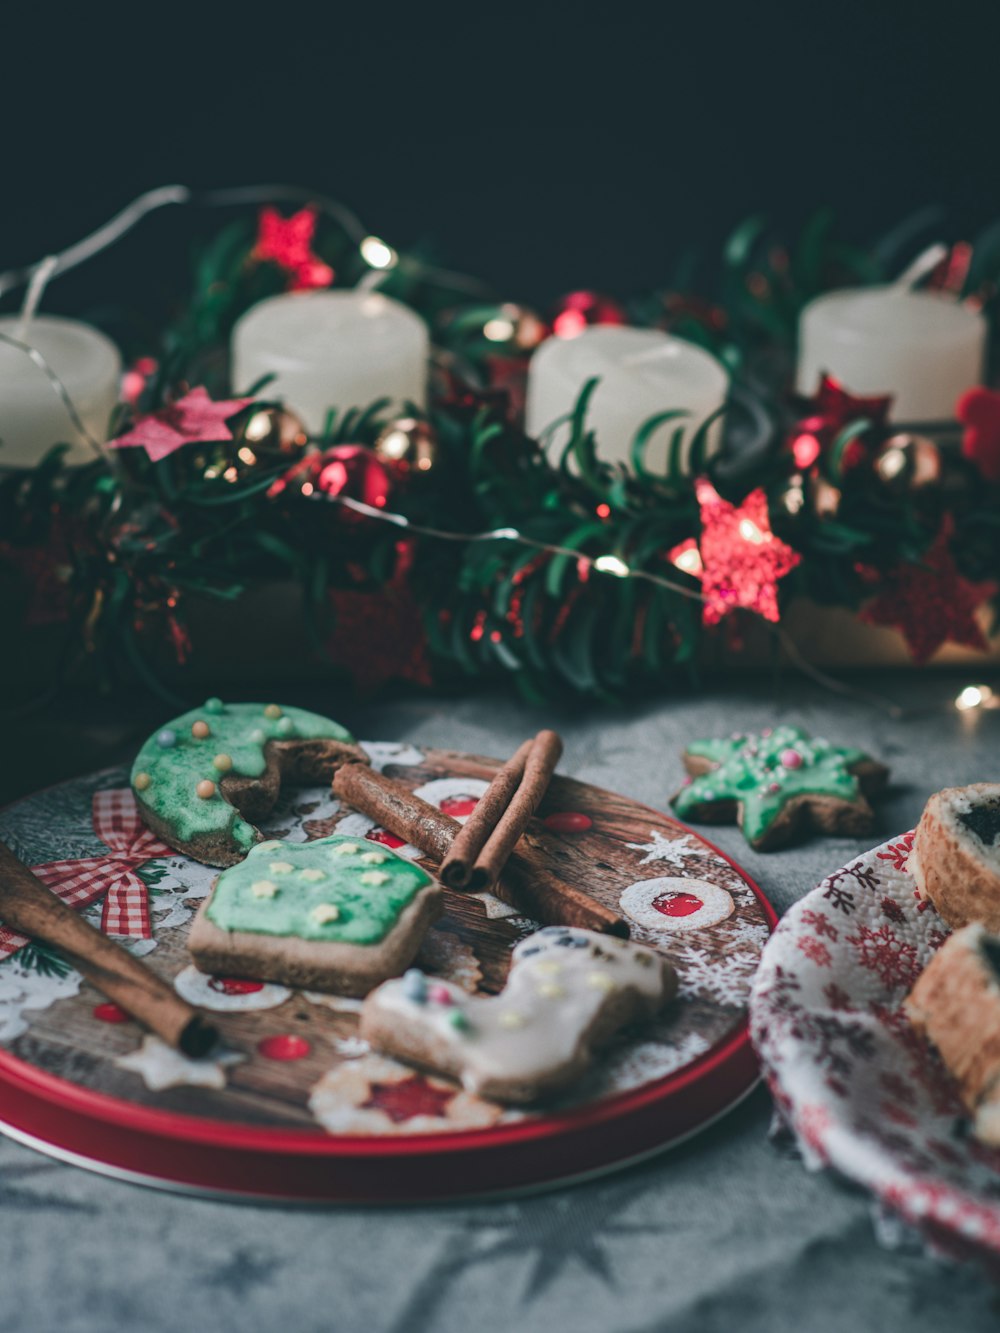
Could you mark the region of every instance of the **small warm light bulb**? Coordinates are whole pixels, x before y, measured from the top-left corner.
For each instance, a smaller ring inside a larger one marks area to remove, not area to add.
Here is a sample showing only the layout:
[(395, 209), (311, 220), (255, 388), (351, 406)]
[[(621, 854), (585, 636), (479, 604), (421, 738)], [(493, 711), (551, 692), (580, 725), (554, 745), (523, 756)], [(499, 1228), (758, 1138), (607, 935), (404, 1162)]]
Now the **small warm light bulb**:
[(878, 469), (883, 480), (890, 481), (897, 477), (907, 467), (907, 457), (902, 449), (894, 447), (886, 450), (879, 460)]
[(678, 569), (693, 575), (700, 573), (702, 569), (702, 564), (700, 553), (697, 548), (693, 547), (679, 553), (673, 562)]
[(376, 236), (368, 236), (360, 244), (361, 255), (367, 264), (374, 269), (385, 270), (394, 267), (398, 262), (398, 254), (393, 248)]
[(494, 317), (487, 321), (483, 328), (483, 336), (489, 340), (502, 343), (509, 342), (514, 336), (516, 330), (513, 322), (506, 318), (500, 317)]
[(252, 415), (244, 428), (244, 437), (250, 441), (259, 442), (267, 438), (271, 431), (271, 421), (269, 415), (266, 411), (259, 411)]
[(235, 466), (230, 466), (224, 471), (223, 476), (227, 482), (233, 483), (237, 481), (239, 476), (238, 471)]
[(252, 449), (246, 446), (242, 446), (238, 451), (238, 456), (241, 461), (250, 466), (256, 464), (257, 460), (256, 456)]
[(606, 554), (595, 559), (593, 563), (595, 570), (623, 578), (629, 575), (629, 567), (617, 556)]
[(758, 544), (764, 541), (764, 535), (758, 527), (750, 520), (745, 518), (740, 520), (739, 525), (739, 532), (741, 537), (746, 541)]
[(992, 700), (994, 691), (987, 685), (969, 685), (962, 689), (955, 701), (955, 707), (963, 712), (980, 707)]

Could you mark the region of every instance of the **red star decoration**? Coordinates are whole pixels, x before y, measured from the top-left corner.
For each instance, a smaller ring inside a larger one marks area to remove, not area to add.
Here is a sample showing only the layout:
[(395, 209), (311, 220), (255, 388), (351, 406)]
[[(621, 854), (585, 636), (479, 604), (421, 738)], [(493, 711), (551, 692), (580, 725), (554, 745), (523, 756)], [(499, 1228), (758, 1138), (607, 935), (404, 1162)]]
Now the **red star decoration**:
[(199, 442), (225, 441), (234, 438), (224, 422), (252, 402), (251, 397), (213, 402), (203, 387), (194, 388), (182, 398), (151, 414), (139, 418), (128, 432), (110, 441), (108, 448), (143, 447), (154, 462), (167, 457), (185, 444)]
[(445, 1118), (446, 1109), (456, 1095), (454, 1090), (434, 1087), (421, 1076), (413, 1074), (394, 1083), (370, 1083), (369, 1088), (369, 1098), (362, 1104), (360, 1109), (377, 1109), (382, 1111), (395, 1125), (420, 1116)]
[[(830, 448), (838, 435), (848, 424), (864, 419), (880, 430), (886, 426), (892, 395), (866, 396), (853, 395), (831, 376), (822, 375), (816, 395), (810, 401), (810, 414), (797, 423), (791, 439), (791, 448), (797, 466), (805, 471)], [(847, 448), (841, 460), (841, 470), (848, 470), (864, 458), (864, 445), (855, 439)]]
[(327, 656), (334, 664), (347, 671), (359, 693), (372, 694), (390, 680), (405, 680), (427, 689), (433, 682), (426, 638), (419, 607), (414, 598), (408, 575), (411, 556), (405, 543), (401, 543), (396, 569), (392, 579), (380, 589), (370, 590), (335, 588), (328, 592), (334, 615), (334, 624), (326, 645)]
[(991, 482), (1000, 481), (1000, 393), (981, 387), (976, 387), (969, 390), (960, 397), (956, 405), (956, 415), (965, 427), (962, 442), (962, 451), (965, 457), (975, 464), (985, 479)]
[(334, 271), (314, 253), (312, 248), (318, 219), (318, 210), (313, 206), (308, 206), (286, 218), (274, 207), (265, 207), (260, 212), (258, 220), (258, 235), (252, 254), (255, 260), (273, 262), (289, 274), (289, 290), (305, 290), (327, 287), (333, 282)]
[[(678, 567), (701, 578), (704, 599), (703, 620), (706, 625), (717, 625), (727, 614), (738, 607), (746, 608), (773, 622), (779, 621), (777, 582), (800, 563), (801, 556), (771, 532), (766, 494), (761, 487), (752, 491), (738, 507), (724, 500), (707, 480), (701, 479), (694, 485), (701, 512), (702, 534), (698, 545), (690, 538), (673, 549), (668, 556)], [(700, 554), (701, 569), (692, 558), (692, 553)]]
[(954, 524), (949, 515), (943, 522), (937, 537), (925, 553), (920, 564), (902, 563), (889, 574), (879, 595), (862, 610), (859, 618), (866, 623), (899, 628), (917, 664), (927, 661), (946, 641), (985, 651), (988, 643), (975, 617), (980, 605), (997, 592), (997, 585), (989, 582), (973, 583), (960, 575), (949, 548)]

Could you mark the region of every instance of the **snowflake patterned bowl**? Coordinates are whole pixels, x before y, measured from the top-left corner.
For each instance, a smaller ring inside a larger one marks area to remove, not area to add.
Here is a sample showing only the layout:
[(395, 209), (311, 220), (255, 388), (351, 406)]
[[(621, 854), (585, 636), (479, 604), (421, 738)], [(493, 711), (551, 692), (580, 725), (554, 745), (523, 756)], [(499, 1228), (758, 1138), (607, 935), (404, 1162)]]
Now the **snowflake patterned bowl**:
[(907, 868), (912, 832), (872, 850), (831, 875), (786, 914), (764, 952), (751, 997), (751, 1035), (772, 1093), (811, 1167), (829, 1166), (867, 1189), (929, 1238), (956, 1252), (1000, 1252), (1000, 1153), (974, 1139), (954, 1084), (934, 1050), (912, 1028), (901, 1007), (905, 996), (949, 931), (931, 905), (919, 902)]

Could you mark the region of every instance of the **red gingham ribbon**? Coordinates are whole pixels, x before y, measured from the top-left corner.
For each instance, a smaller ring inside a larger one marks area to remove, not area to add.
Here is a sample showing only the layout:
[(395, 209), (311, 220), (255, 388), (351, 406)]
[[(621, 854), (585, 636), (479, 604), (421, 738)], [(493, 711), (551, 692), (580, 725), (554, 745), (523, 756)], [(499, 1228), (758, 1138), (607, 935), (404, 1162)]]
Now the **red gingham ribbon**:
[[(147, 887), (135, 871), (148, 860), (172, 854), (141, 822), (131, 790), (127, 788), (95, 792), (92, 801), (92, 822), (95, 833), (109, 849), (108, 853), (82, 859), (56, 861), (31, 867), (33, 873), (70, 906), (82, 910), (104, 896), (101, 928), (105, 934), (136, 938), (151, 938), (151, 931)], [(28, 942), (26, 937), (0, 925), (0, 960), (9, 957)]]

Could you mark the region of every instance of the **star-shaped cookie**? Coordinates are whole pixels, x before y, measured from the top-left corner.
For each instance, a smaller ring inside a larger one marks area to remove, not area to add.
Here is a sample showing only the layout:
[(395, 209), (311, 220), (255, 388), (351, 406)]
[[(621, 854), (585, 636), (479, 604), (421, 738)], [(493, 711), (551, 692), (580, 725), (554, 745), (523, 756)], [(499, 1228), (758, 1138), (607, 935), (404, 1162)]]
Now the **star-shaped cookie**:
[(871, 830), (874, 815), (866, 797), (882, 791), (888, 778), (888, 769), (858, 749), (834, 746), (824, 738), (812, 738), (799, 727), (784, 725), (755, 734), (738, 733), (726, 738), (696, 740), (689, 745), (682, 756), (689, 778), (670, 801), (679, 817), (697, 822), (718, 823), (736, 822), (755, 850), (770, 850), (790, 840), (798, 831), (808, 827), (830, 834), (863, 835)]

